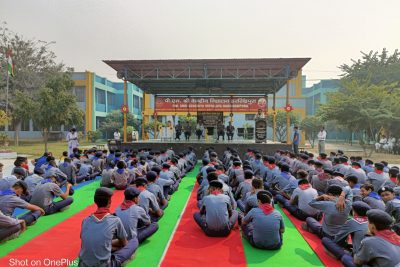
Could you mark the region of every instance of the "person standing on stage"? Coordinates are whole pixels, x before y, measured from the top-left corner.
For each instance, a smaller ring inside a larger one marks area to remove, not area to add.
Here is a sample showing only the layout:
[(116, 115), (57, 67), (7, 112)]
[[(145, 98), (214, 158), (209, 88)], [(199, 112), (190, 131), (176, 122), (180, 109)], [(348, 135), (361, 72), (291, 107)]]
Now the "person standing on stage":
[(188, 141), (189, 141), (191, 135), (192, 129), (192, 128), (189, 121), (187, 121), (185, 127), (184, 125), (184, 130), (185, 140)]
[(223, 142), (225, 139), (225, 127), (222, 121), (219, 121), (217, 125), (217, 141), (219, 141), (219, 137), (222, 136)]
[(177, 140), (177, 138), (180, 142), (180, 138), (182, 131), (182, 124), (181, 126), (180, 121), (178, 121), (177, 125), (175, 127), (175, 135), (176, 133), (175, 140)]
[(235, 127), (233, 126), (231, 121), (229, 121), (228, 126), (226, 128), (227, 135), (228, 139), (228, 141), (231, 140), (233, 140), (234, 133), (235, 129)]
[(264, 119), (266, 118), (265, 113), (261, 110), (263, 109), (258, 109), (258, 111), (256, 115), (255, 114), (255, 119)]
[(116, 129), (113, 135), (114, 136), (114, 140), (115, 140), (117, 144), (119, 144), (121, 139), (121, 135), (118, 129)]
[(205, 129), (203, 124), (202, 121), (199, 121), (196, 127), (196, 134), (199, 142), (201, 138), (203, 136), (204, 132)]
[(317, 136), (318, 138), (318, 148), (319, 154), (324, 153), (325, 153), (325, 142), (327, 134), (327, 132), (326, 132), (324, 127), (322, 127)]
[(295, 126), (294, 128), (293, 143), (292, 141), (293, 145), (293, 151), (296, 155), (299, 153), (298, 146), (299, 148), (300, 138), (300, 134), (298, 128), (298, 126)]
[(67, 135), (66, 139), (68, 143), (68, 156), (69, 156), (73, 154), (73, 149), (78, 147), (79, 146), (78, 139), (78, 134), (76, 130), (76, 128), (71, 128), (71, 129)]

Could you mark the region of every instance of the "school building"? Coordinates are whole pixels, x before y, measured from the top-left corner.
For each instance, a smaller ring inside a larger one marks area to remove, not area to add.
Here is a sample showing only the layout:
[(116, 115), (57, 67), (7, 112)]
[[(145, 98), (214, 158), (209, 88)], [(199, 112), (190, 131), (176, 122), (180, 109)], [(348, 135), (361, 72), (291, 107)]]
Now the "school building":
[[(76, 97), (78, 105), (85, 113), (84, 124), (82, 127), (78, 127), (78, 131), (86, 133), (88, 131), (94, 131), (98, 129), (108, 113), (114, 110), (120, 110), (123, 103), (124, 89), (124, 82), (113, 82), (90, 71), (84, 72), (74, 72), (71, 77), (74, 81), (73, 93)], [(142, 90), (135, 85), (128, 82), (127, 85), (129, 111), (134, 115), (137, 120), (142, 121), (142, 116), (143, 94)], [(42, 139), (41, 129), (37, 128), (32, 120), (27, 120), (22, 122), (20, 134), (20, 139)], [(65, 138), (65, 133), (69, 130), (69, 126), (62, 125), (58, 127), (54, 127), (49, 131), (54, 138)], [(14, 134), (14, 127), (12, 124), (3, 128), (8, 134), (11, 139)]]

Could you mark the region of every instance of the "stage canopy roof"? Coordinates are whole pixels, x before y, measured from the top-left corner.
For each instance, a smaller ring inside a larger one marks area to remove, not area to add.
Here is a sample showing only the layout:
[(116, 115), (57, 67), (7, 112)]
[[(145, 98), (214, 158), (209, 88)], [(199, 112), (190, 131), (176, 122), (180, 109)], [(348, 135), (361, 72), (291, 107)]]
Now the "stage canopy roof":
[(297, 76), (299, 71), (311, 58), (260, 58), (258, 59), (209, 59), (155, 60), (104, 60), (104, 62), (117, 71), (117, 77), (121, 79), (125, 78), (130, 82), (141, 88), (144, 92), (157, 95), (264, 95), (271, 94), (278, 91), (289, 80)]

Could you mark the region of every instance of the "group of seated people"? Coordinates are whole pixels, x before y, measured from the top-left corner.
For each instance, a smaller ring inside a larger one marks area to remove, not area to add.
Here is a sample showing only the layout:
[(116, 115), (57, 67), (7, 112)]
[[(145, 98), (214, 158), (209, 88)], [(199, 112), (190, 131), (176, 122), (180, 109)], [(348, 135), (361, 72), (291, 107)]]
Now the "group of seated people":
[(397, 266), (400, 262), (400, 182), (399, 167), (389, 167), (387, 162), (378, 162), (374, 163), (370, 160), (364, 160), (360, 157), (348, 157), (341, 151), (328, 155), (322, 153), (316, 157), (311, 153), (303, 151), (297, 155), (289, 151), (278, 151), (273, 155), (264, 155), (259, 151), (251, 149), (242, 158), (235, 149), (228, 148), (222, 155), (218, 155), (211, 147), (205, 152), (202, 162), (202, 167), (197, 177), (199, 185), (197, 196), (199, 211), (194, 214), (194, 220), (208, 236), (227, 236), (238, 221), (242, 233), (252, 246), (262, 249), (275, 250), (283, 245), (284, 222), (280, 213), (274, 206), (278, 204), (299, 220), (304, 221), (302, 228), (321, 238), (321, 243), (329, 255), (339, 260), (346, 266)]
[[(157, 222), (163, 215), (172, 194), (177, 190), (181, 179), (196, 165), (197, 159), (194, 150), (190, 147), (180, 153), (176, 153), (171, 149), (156, 151), (145, 149), (126, 151), (99, 151), (95, 148), (83, 152), (77, 149), (68, 157), (65, 152), (57, 163), (51, 153), (46, 153), (41, 157), (33, 161), (34, 168), (33, 173), (29, 172), (28, 158), (18, 157), (11, 175), (2, 177), (2, 165), (0, 165), (0, 243), (18, 237), (28, 226), (33, 224), (43, 215), (49, 215), (63, 210), (73, 203), (73, 190), (72, 185), (101, 176), (100, 187), (94, 192), (94, 201), (98, 208), (93, 214), (83, 220), (81, 232), (81, 250), (79, 256), (79, 266), (119, 266), (131, 257), (139, 244), (158, 230)], [(124, 190), (124, 201), (113, 211), (109, 211), (113, 193), (112, 188), (119, 190)], [(30, 211), (16, 218), (13, 214), (16, 207)], [(61, 201), (56, 201), (55, 197), (60, 197)], [(98, 235), (92, 233), (104, 233)]]

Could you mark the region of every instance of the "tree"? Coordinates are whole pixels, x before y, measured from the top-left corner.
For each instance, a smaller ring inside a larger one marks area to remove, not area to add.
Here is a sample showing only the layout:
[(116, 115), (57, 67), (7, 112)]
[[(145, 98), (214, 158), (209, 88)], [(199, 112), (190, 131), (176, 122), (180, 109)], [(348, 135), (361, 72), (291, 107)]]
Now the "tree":
[(28, 104), (34, 107), (32, 111), (34, 122), (42, 129), (46, 153), (48, 149), (47, 146), (50, 128), (61, 125), (72, 125), (81, 126), (83, 123), (84, 113), (77, 104), (75, 96), (72, 94), (71, 87), (74, 85), (69, 72), (63, 72), (54, 76), (47, 82), (45, 87), (41, 88), (35, 98), (31, 100), (35, 102)]
[[(31, 107), (20, 104), (24, 102), (19, 96), (33, 96), (37, 94), (41, 88), (43, 88), (51, 76), (62, 71), (65, 65), (55, 62), (56, 57), (54, 53), (49, 50), (49, 46), (52, 42), (48, 42), (32, 39), (26, 39), (21, 35), (15, 33), (8, 29), (6, 23), (3, 22), (0, 26), (0, 88), (6, 88), (7, 70), (6, 63), (7, 65), (6, 56), (8, 49), (12, 49), (12, 58), (16, 69), (14, 77), (10, 77), (9, 82), (9, 105), (15, 129), (14, 137), (15, 141), (15, 145), (18, 145), (21, 122), (26, 119), (32, 119), (31, 115), (27, 117), (25, 116), (30, 113)], [(0, 104), (5, 107), (6, 97), (6, 93), (0, 93)]]
[(319, 131), (323, 124), (319, 118), (315, 116), (307, 116), (302, 120), (300, 124), (300, 128), (305, 132), (306, 139), (308, 140), (312, 148), (314, 148), (315, 144), (315, 140)]
[[(276, 120), (276, 132), (278, 140), (278, 141), (282, 142), (285, 141), (287, 130), (286, 116), (286, 112), (284, 111), (279, 110), (277, 111)], [(299, 124), (299, 115), (293, 112), (289, 112), (290, 121), (290, 125), (291, 127)], [(272, 128), (273, 126), (273, 116), (268, 116), (268, 123)]]
[[(360, 142), (366, 155), (370, 155), (373, 150), (373, 145), (379, 137), (379, 133), (381, 129), (390, 129), (395, 130), (400, 122), (400, 109), (397, 104), (400, 100), (400, 94), (399, 90), (393, 90), (393, 84), (386, 85), (384, 84), (379, 85), (367, 84), (353, 80), (351, 81), (344, 81), (342, 85), (343, 89), (338, 92), (328, 94), (328, 100), (327, 104), (321, 106), (317, 114), (323, 122), (330, 121), (334, 121), (339, 125), (353, 132), (358, 132), (363, 133), (360, 137)], [(398, 132), (392, 132), (391, 135), (398, 135)], [(370, 149), (369, 153), (366, 151)]]
[[(147, 137), (148, 139), (149, 137), (149, 135), (153, 135), (154, 139), (157, 139), (160, 134), (160, 131), (162, 131), (162, 127), (166, 126), (165, 125), (157, 120), (153, 119), (150, 121), (146, 122), (144, 126), (145, 134)], [(156, 126), (157, 132), (157, 133), (155, 136), (154, 130)]]
[[(123, 128), (124, 117), (122, 112), (119, 110), (113, 110), (113, 111), (107, 114), (104, 122), (101, 123), (99, 130), (104, 134), (110, 135), (111, 136), (113, 132), (117, 129), (119, 129)], [(132, 113), (128, 113), (127, 116), (127, 126), (131, 126), (135, 129), (133, 130), (138, 130), (139, 128), (139, 123)]]

